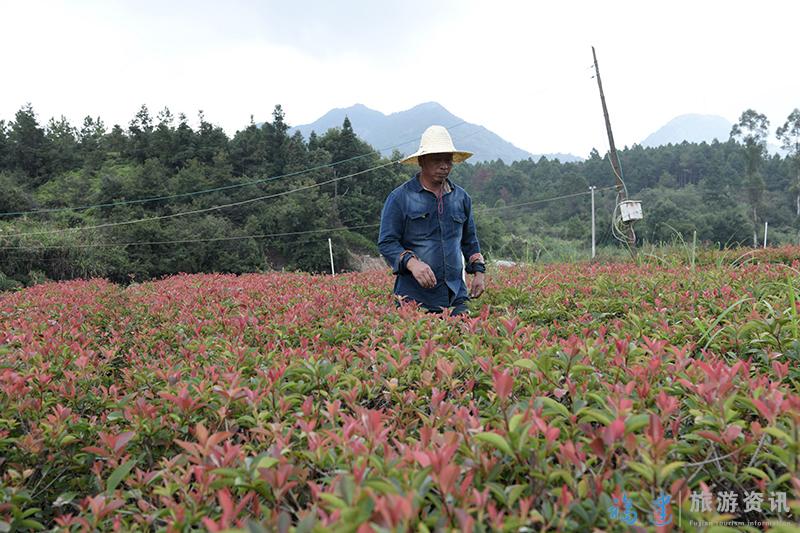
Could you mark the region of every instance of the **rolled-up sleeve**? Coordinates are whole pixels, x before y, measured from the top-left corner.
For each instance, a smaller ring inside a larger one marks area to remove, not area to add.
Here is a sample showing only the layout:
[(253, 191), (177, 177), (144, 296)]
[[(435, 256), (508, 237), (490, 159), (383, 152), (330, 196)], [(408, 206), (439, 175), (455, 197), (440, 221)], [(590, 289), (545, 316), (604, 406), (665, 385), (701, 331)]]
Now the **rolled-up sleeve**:
[(461, 245), (461, 251), (467, 262), (465, 269), (466, 272), (471, 274), (477, 271), (484, 271), (483, 264), (479, 267), (474, 263), (469, 263), (469, 259), (475, 254), (480, 253), (480, 247), (473, 215), (471, 198), (466, 194), (464, 202), (466, 218), (462, 234)]
[(400, 202), (396, 193), (391, 193), (387, 199), (382, 209), (378, 244), (380, 253), (389, 266), (392, 267), (394, 275), (404, 272), (403, 252), (405, 251), (401, 243), (404, 226), (404, 215), (399, 204)]

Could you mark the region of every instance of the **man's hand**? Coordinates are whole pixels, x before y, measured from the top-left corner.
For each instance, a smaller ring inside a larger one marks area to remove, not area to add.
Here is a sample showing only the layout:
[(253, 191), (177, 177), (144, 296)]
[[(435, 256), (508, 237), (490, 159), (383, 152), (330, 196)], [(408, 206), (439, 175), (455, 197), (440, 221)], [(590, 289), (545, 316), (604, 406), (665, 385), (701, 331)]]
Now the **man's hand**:
[(477, 298), (482, 295), (485, 289), (485, 274), (482, 272), (476, 272), (473, 277), (470, 293), (470, 297)]
[(436, 278), (432, 270), (427, 263), (421, 261), (413, 257), (407, 261), (406, 267), (412, 274), (418, 283), (424, 288), (433, 288), (436, 284)]

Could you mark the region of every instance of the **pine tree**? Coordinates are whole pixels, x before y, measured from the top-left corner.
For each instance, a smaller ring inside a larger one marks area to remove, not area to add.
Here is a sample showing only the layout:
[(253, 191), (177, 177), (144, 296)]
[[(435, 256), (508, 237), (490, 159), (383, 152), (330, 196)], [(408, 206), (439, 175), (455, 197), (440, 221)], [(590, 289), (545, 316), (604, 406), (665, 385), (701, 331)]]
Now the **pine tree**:
[(768, 135), (769, 122), (765, 115), (758, 113), (751, 108), (742, 113), (738, 122), (731, 128), (731, 138), (736, 140), (743, 145), (745, 164), (745, 184), (748, 202), (752, 210), (753, 232), (753, 246), (758, 247), (758, 210), (762, 202), (765, 185), (764, 179), (758, 171), (766, 151), (766, 142)]
[(80, 155), (78, 151), (78, 146), (77, 131), (63, 115), (59, 120), (51, 119), (48, 123), (46, 130), (47, 144), (47, 156), (49, 167), (50, 174), (59, 174), (80, 167)]
[(93, 171), (98, 170), (102, 165), (105, 159), (104, 138), (106, 134), (105, 127), (100, 117), (94, 118), (87, 116), (84, 120), (83, 125), (78, 134), (78, 152), (83, 162), (84, 168)]
[(151, 147), (153, 127), (152, 120), (146, 105), (142, 105), (140, 109), (130, 123), (128, 130), (129, 137), (128, 152), (128, 156), (135, 161), (142, 164), (147, 158), (151, 157)]
[(48, 144), (44, 129), (40, 127), (34, 111), (29, 102), (15, 114), (15, 121), (11, 123), (10, 131), (8, 137), (10, 166), (20, 170), (26, 175), (31, 186), (35, 187), (46, 181)]
[(788, 157), (792, 159), (795, 173), (791, 181), (790, 189), (795, 195), (796, 211), (796, 215), (800, 217), (800, 109), (795, 108), (789, 116), (783, 126), (779, 127), (776, 132), (777, 137), (782, 143), (782, 148), (787, 151)]

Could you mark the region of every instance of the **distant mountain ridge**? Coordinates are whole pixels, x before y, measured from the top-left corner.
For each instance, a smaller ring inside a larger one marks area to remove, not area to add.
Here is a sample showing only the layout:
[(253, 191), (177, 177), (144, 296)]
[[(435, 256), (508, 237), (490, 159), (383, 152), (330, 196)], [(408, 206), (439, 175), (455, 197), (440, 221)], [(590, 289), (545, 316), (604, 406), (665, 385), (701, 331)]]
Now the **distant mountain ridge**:
[(385, 155), (390, 155), (394, 148), (404, 154), (411, 154), (417, 150), (421, 134), (429, 125), (438, 124), (447, 127), (457, 148), (475, 153), (470, 162), (502, 160), (506, 164), (519, 160), (533, 159), (537, 160), (543, 155), (548, 159), (558, 159), (563, 162), (580, 161), (579, 157), (569, 154), (546, 154), (538, 155), (519, 148), (482, 126), (469, 123), (451, 113), (441, 105), (435, 102), (426, 102), (407, 110), (386, 115), (361, 104), (356, 104), (350, 107), (333, 109), (312, 123), (291, 128), (289, 134), (299, 131), (307, 139), (312, 131), (322, 136), (328, 129), (341, 127), (345, 117), (349, 118), (354, 131), (358, 136)]
[(671, 144), (679, 144), (685, 141), (691, 143), (712, 142), (715, 138), (721, 142), (727, 141), (733, 124), (723, 117), (714, 115), (686, 114), (674, 118), (642, 141), (642, 147), (653, 147)]

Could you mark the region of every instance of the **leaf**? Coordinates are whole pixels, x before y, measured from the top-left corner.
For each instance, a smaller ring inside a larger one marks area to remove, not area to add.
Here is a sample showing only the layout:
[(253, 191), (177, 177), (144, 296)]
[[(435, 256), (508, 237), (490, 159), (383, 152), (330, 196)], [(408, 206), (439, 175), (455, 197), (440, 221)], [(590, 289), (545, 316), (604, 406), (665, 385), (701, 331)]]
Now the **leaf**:
[[(298, 523), (294, 530), (294, 533), (312, 533), (315, 525), (317, 521), (316, 517), (313, 513), (309, 513)], [(248, 533), (255, 533), (257, 532), (251, 531)], [(263, 533), (268, 533), (265, 529)]]
[[(552, 471), (548, 474), (547, 478), (548, 482), (553, 483), (560, 479), (564, 481), (567, 485), (572, 486), (574, 483), (574, 479), (572, 475), (568, 470), (563, 468), (559, 468)], [(558, 491), (559, 493), (559, 489), (553, 489), (557, 495)]]
[(605, 426), (609, 426), (612, 421), (606, 414), (595, 408), (585, 407), (578, 412), (579, 415), (583, 414), (583, 419), (582, 417), (581, 422), (588, 421), (595, 421), (600, 423)]
[(124, 432), (118, 435), (114, 444), (113, 448), (114, 452), (118, 452), (125, 448), (129, 441), (135, 437), (136, 433), (132, 431), (127, 431), (129, 432)]
[(113, 473), (109, 477), (107, 483), (106, 492), (109, 494), (113, 492), (119, 484), (130, 472), (136, 463), (136, 459), (132, 459), (116, 468)]
[(645, 478), (648, 482), (653, 483), (654, 472), (652, 468), (642, 463), (636, 462), (628, 462), (627, 466), (641, 475)]
[(72, 502), (77, 495), (77, 493), (73, 492), (65, 492), (60, 494), (57, 498), (53, 503), (53, 507), (58, 507), (66, 505)]
[(584, 499), (588, 493), (589, 486), (588, 485), (588, 481), (585, 477), (578, 483), (577, 487), (578, 497)]
[(498, 501), (504, 505), (506, 504), (507, 495), (503, 489), (503, 486), (497, 483), (491, 482), (487, 482), (486, 485), (489, 489), (491, 493), (495, 496)]
[(474, 438), (479, 441), (487, 443), (493, 446), (507, 455), (513, 456), (512, 450), (508, 442), (503, 437), (496, 433), (492, 432), (482, 432), (475, 435)]
[(19, 522), (19, 526), (23, 529), (42, 531), (46, 529), (41, 523), (35, 520), (30, 519), (26, 519)]
[(666, 480), (669, 476), (671, 474), (676, 470), (682, 467), (686, 464), (684, 461), (677, 461), (670, 463), (661, 468), (659, 475), (660, 480)]
[(605, 406), (606, 404), (605, 398), (594, 392), (588, 392), (584, 395), (588, 398), (592, 399), (596, 403), (601, 406)]
[(508, 492), (507, 505), (510, 507), (514, 505), (514, 504), (524, 491), (527, 487), (527, 485), (515, 485), (511, 487), (509, 491), (507, 488)]
[(513, 364), (517, 367), (523, 368), (528, 370), (532, 370), (536, 368), (536, 365), (534, 361), (530, 359), (517, 359)]
[(334, 508), (339, 509), (344, 509), (348, 507), (346, 502), (334, 494), (330, 493), (321, 493), (318, 497), (329, 504)]
[(794, 440), (788, 434), (781, 430), (777, 428), (773, 427), (766, 427), (763, 431), (776, 438), (786, 444), (794, 445)]
[(32, 516), (41, 511), (41, 509), (37, 508), (28, 508), (20, 514), (19, 515), (20, 517), (25, 518)]
[(386, 481), (381, 479), (370, 479), (363, 482), (363, 486), (369, 487), (373, 489), (377, 492), (381, 494), (398, 494), (398, 488)]
[(625, 429), (626, 433), (634, 433), (639, 430), (648, 425), (650, 418), (648, 414), (639, 414), (637, 415), (633, 415), (628, 417), (625, 422)]
[(571, 511), (576, 513), (583, 521), (585, 523), (591, 522), (588, 514), (584, 508), (580, 505), (574, 505), (570, 507)]
[(355, 493), (355, 483), (353, 477), (349, 475), (345, 475), (341, 480), (339, 486), (342, 496), (344, 500), (348, 505), (352, 505)]
[(553, 411), (560, 414), (566, 418), (570, 418), (571, 414), (567, 408), (562, 404), (548, 397), (542, 396), (536, 399), (534, 403), (539, 402), (540, 405), (544, 404), (545, 408), (545, 412), (549, 411), (548, 415), (549, 414), (553, 414)]
[(519, 413), (513, 416), (512, 416), (509, 422), (509, 432), (514, 433), (519, 426), (520, 422), (524, 419), (524, 415)]
[(595, 370), (594, 368), (586, 365), (582, 365), (578, 364), (571, 367), (570, 375), (571, 375), (582, 372), (594, 372)]
[(226, 468), (216, 468), (212, 470), (213, 474), (224, 477), (239, 477), (242, 475), (242, 471), (238, 469), (234, 468)]
[(256, 463), (255, 468), (258, 469), (268, 469), (275, 465), (279, 462), (278, 459), (268, 455), (261, 455)]
[(60, 441), (60, 445), (62, 446), (66, 446), (70, 444), (79, 440), (76, 436), (70, 434), (66, 434)]
[(788, 472), (787, 472), (775, 479), (770, 485), (771, 487), (775, 487), (775, 488), (779, 487), (784, 483), (788, 482), (792, 478), (792, 474)]
[[(699, 340), (698, 344), (721, 322), (723, 318), (735, 308), (744, 302), (753, 299), (750, 297), (743, 297), (732, 304), (722, 312), (708, 328), (704, 330), (704, 333)], [(707, 349), (716, 336), (723, 329), (721, 329), (709, 338), (703, 347), (703, 349)]]
[(257, 424), (256, 420), (253, 416), (249, 415), (242, 415), (236, 419), (237, 423), (241, 426), (248, 427), (253, 427)]
[(246, 533), (267, 533), (267, 531), (262, 525), (257, 523), (252, 520), (247, 520), (247, 526)]
[(742, 471), (765, 480), (769, 480), (769, 477), (763, 470), (753, 467), (744, 467)]

